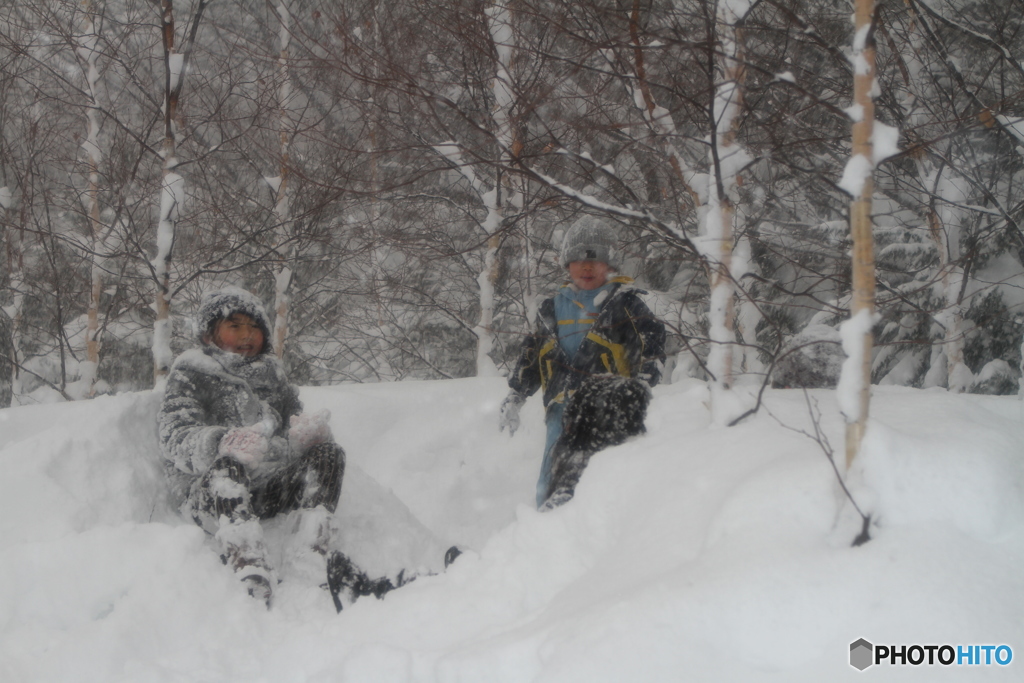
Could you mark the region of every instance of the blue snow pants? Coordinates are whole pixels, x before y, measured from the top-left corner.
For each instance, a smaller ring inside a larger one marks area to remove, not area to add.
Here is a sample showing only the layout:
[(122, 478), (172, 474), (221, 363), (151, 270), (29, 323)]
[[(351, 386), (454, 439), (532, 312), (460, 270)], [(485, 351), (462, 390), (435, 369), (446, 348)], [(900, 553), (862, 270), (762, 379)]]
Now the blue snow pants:
[(553, 448), (563, 429), (563, 416), (566, 404), (553, 402), (548, 407), (546, 413), (546, 439), (543, 459), (541, 465), (540, 474), (536, 489), (536, 504), (539, 509), (545, 501), (554, 466), (552, 455)]

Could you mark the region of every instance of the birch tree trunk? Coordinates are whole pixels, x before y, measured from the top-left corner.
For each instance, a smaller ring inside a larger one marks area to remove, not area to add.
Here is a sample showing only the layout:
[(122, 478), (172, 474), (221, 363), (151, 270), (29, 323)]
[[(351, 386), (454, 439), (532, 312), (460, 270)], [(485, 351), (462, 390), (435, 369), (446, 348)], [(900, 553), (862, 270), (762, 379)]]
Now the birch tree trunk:
[[(750, 8), (748, 0), (731, 0), (719, 4), (716, 16), (716, 31), (722, 48), (718, 59), (721, 78), (715, 85), (715, 101), (712, 119), (715, 133), (709, 160), (712, 172), (709, 178), (708, 199), (704, 204), (693, 185), (698, 175), (687, 163), (673, 141), (679, 134), (669, 112), (657, 104), (646, 74), (643, 43), (640, 38), (640, 1), (633, 0), (630, 22), (630, 39), (633, 46), (636, 86), (631, 94), (635, 105), (640, 108), (655, 140), (655, 146), (667, 156), (673, 172), (693, 202), (693, 207), (704, 215), (703, 230), (718, 247), (717, 251), (703, 254), (713, 293), (709, 309), (712, 337), (709, 365), (714, 375), (712, 382), (712, 409), (719, 423), (730, 421), (730, 410), (722, 406), (724, 393), (732, 386), (735, 361), (733, 347), (739, 333), (753, 335), (761, 312), (750, 302), (735, 315), (736, 278), (748, 269), (750, 249), (745, 240), (737, 244), (733, 234), (738, 220), (733, 199), (739, 183), (739, 171), (750, 159), (736, 141), (738, 114), (742, 106), (742, 89), (744, 77), (742, 23)], [(745, 357), (740, 369), (751, 371), (763, 370), (752, 345)]]
[(945, 361), (946, 387), (954, 393), (964, 393), (974, 381), (973, 374), (964, 362), (963, 297), (965, 274), (961, 260), (960, 239), (962, 212), (959, 205), (967, 198), (959, 185), (948, 176), (956, 172), (951, 168), (945, 168), (932, 173), (928, 178), (934, 180), (934, 193), (930, 210), (932, 236), (936, 243), (939, 259), (940, 286), (946, 306), (936, 317), (943, 329), (942, 355)]
[(500, 0), (486, 10), (488, 28), (496, 55), (495, 74), (492, 83), (494, 102), (492, 117), (500, 161), (493, 191), (482, 196), (489, 212), (483, 226), (488, 236), (482, 271), (478, 277), (481, 312), (476, 331), (478, 339), (477, 352), (477, 376), (497, 376), (497, 369), (491, 357), (494, 341), (493, 319), (494, 315), (494, 289), (498, 272), (498, 249), (500, 245), (500, 232), (511, 209), (522, 208), (522, 194), (513, 178), (501, 170), (510, 168), (521, 150), (521, 143), (517, 136), (513, 111), (516, 99), (512, 85), (512, 68), (514, 57), (514, 35), (511, 13), (506, 2)]
[(200, 22), (208, 0), (199, 0), (191, 24), (191, 30), (185, 50), (180, 52), (176, 49), (173, 0), (161, 0), (162, 37), (165, 68), (163, 119), (164, 127), (162, 179), (157, 236), (157, 253), (152, 262), (153, 272), (157, 287), (155, 307), (156, 313), (152, 350), (154, 362), (154, 382), (161, 383), (168, 373), (173, 359), (170, 343), (172, 329), (170, 315), (171, 294), (170, 285), (170, 272), (176, 225), (184, 199), (184, 178), (177, 173), (177, 144), (178, 106), (189, 53), (194, 44)]
[(165, 68), (164, 99), (164, 135), (162, 153), (163, 161), (159, 216), (157, 230), (157, 252), (153, 265), (157, 288), (155, 307), (157, 316), (155, 320), (152, 351), (154, 360), (154, 381), (160, 383), (168, 374), (173, 357), (170, 346), (171, 331), (170, 308), (170, 270), (176, 220), (179, 214), (179, 200), (183, 195), (184, 179), (173, 170), (177, 167), (176, 150), (176, 120), (179, 90), (178, 85), (181, 75), (182, 55), (176, 52), (173, 4), (173, 0), (161, 0), (162, 33)]
[(852, 58), (854, 69), (854, 122), (852, 128), (852, 155), (841, 182), (854, 196), (850, 208), (851, 233), (853, 246), (851, 318), (842, 325), (841, 334), (847, 358), (843, 365), (837, 393), (846, 422), (846, 464), (848, 469), (858, 453), (865, 431), (869, 412), (873, 337), (872, 331), (875, 315), (875, 275), (872, 228), (872, 209), (874, 152), (872, 138), (874, 121), (873, 90), (875, 83), (875, 47), (873, 29), (875, 7), (874, 0), (855, 0), (855, 33)]
[(290, 291), (293, 273), (291, 266), (291, 258), (293, 251), (290, 235), (292, 222), (289, 191), (290, 169), (290, 143), (295, 126), (292, 110), (292, 86), (289, 71), (289, 46), (291, 35), (291, 13), (290, 0), (280, 0), (276, 8), (280, 22), (279, 91), (278, 100), (280, 111), (280, 174), (277, 187), (277, 196), (274, 210), (278, 223), (275, 250), (280, 261), (280, 265), (275, 274), (275, 324), (273, 336), (273, 345), (278, 358), (283, 357), (288, 328), (290, 309)]
[(80, 379), (84, 396), (94, 395), (98, 371), (100, 349), (99, 330), (99, 309), (103, 286), (103, 229), (100, 220), (99, 181), (99, 166), (102, 160), (99, 142), (99, 72), (97, 66), (97, 43), (96, 6), (92, 0), (87, 0), (84, 13), (85, 29), (76, 48), (84, 66), (86, 81), (86, 91), (89, 97), (86, 114), (87, 134), (82, 146), (85, 152), (88, 171), (87, 206), (90, 227), (91, 275), (90, 297), (87, 312), (86, 345), (85, 362), (80, 364)]
[(742, 51), (742, 30), (740, 25), (750, 7), (748, 0), (724, 0), (717, 5), (716, 28), (719, 39), (721, 81), (716, 84), (712, 112), (713, 134), (709, 157), (708, 200), (705, 217), (707, 238), (713, 252), (706, 254), (711, 265), (709, 319), (709, 334), (711, 346), (707, 365), (713, 376), (711, 386), (711, 406), (713, 418), (717, 423), (726, 423), (733, 417), (731, 403), (725, 396), (732, 389), (734, 369), (736, 280), (747, 269), (734, 252), (737, 216), (735, 206), (739, 172), (750, 159), (737, 141), (738, 118), (742, 104), (742, 85), (745, 73)]
[(529, 219), (524, 216), (522, 233), (523, 237), (523, 246), (526, 266), (525, 279), (523, 287), (523, 298), (525, 306), (525, 313), (528, 329), (535, 329), (540, 304), (535, 284), (538, 279), (538, 265), (534, 259), (534, 253), (531, 240), (531, 228)]
[[(380, 203), (380, 162), (381, 154), (378, 142), (378, 134), (379, 122), (375, 116), (368, 123), (368, 158), (370, 174), (370, 190), (368, 220), (368, 233), (370, 237), (370, 276), (369, 281), (370, 293), (377, 310), (377, 324), (383, 331), (386, 326), (384, 313), (386, 282), (384, 265), (385, 253), (379, 229), (382, 215)], [(374, 59), (370, 65), (371, 79), (369, 101), (372, 109), (382, 102), (381, 72), (380, 63)], [(371, 37), (373, 50), (380, 51), (383, 43), (381, 33), (379, 14), (381, 10), (380, 1), (372, 4), (372, 28)]]

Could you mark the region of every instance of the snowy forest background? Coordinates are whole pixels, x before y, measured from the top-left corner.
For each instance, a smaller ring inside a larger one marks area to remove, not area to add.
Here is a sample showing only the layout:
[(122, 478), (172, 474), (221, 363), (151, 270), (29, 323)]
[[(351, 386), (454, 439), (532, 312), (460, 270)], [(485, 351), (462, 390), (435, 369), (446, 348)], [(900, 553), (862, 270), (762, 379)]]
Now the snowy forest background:
[[(838, 0), (497, 0), (106, 0), (4, 0), (0, 5), (0, 206), (4, 255), (0, 267), (0, 406), (148, 387), (194, 336), (189, 320), (203, 291), (229, 282), (252, 290), (277, 311), (275, 337), (294, 383), (309, 385), (495, 375), (507, 369), (540, 301), (563, 277), (554, 259), (562, 231), (583, 212), (602, 214), (617, 224), (627, 253), (624, 272), (638, 280), (672, 330), (670, 376), (706, 378), (712, 348), (729, 345), (736, 374), (785, 386), (835, 386), (843, 356), (838, 328), (851, 309), (849, 196), (840, 184), (850, 154), (852, 3)], [(872, 373), (874, 382), (995, 394), (1018, 393), (1024, 327), (1024, 4), (1019, 0), (882, 0), (877, 7), (877, 121), (899, 130), (899, 150), (875, 168), (874, 225), (878, 314)], [(717, 216), (719, 200), (735, 211), (728, 340), (709, 323), (716, 264), (708, 216)], [(723, 137), (722, 84), (731, 84), (737, 109)]]

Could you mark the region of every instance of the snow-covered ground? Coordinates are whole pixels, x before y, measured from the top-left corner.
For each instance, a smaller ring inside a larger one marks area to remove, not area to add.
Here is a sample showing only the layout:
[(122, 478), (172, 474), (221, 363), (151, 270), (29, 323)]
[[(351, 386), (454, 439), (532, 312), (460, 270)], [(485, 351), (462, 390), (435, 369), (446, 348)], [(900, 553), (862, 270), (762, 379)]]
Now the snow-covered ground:
[[(271, 611), (249, 598), (217, 558), (200, 529), (178, 517), (163, 487), (154, 431), (157, 394), (143, 393), (0, 411), (0, 681), (204, 682), (208, 681), (505, 682), (956, 680), (1024, 681), (1024, 405), (1017, 399), (875, 386), (872, 425), (854, 476), (856, 496), (878, 519), (869, 544), (850, 547), (859, 524), (849, 508), (841, 508), (833, 472), (819, 444), (797, 431), (814, 429), (801, 391), (770, 391), (761, 414), (732, 429), (711, 426), (705, 386), (691, 381), (656, 388), (646, 436), (595, 456), (570, 504), (543, 515), (530, 507), (543, 437), (541, 409), (536, 396), (523, 408), (524, 426), (512, 439), (496, 430), (497, 407), (506, 390), (500, 378), (303, 389), (307, 409), (329, 408), (336, 437), (348, 452), (349, 464), (337, 517), (340, 546), (373, 572), (440, 571), (444, 549), (455, 542), (468, 551), (444, 573), (422, 577), (381, 600), (364, 599), (337, 615), (325, 591), (284, 574)], [(861, 673), (848, 664), (849, 644), (859, 638), (885, 645), (1008, 645), (1015, 655), (1010, 665), (877, 665)], [(842, 428), (833, 391), (812, 391), (830, 445), (842, 455)], [(272, 552), (279, 552), (287, 519), (267, 523)]]

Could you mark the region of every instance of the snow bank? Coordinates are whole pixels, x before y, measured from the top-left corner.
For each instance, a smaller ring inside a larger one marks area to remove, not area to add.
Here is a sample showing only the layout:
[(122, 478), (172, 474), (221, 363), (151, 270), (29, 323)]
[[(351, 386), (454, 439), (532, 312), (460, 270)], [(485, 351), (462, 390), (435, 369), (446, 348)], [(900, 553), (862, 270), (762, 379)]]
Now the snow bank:
[[(888, 526), (942, 525), (981, 540), (994, 540), (1019, 530), (1024, 524), (1024, 452), (1019, 433), (1005, 430), (1005, 419), (985, 408), (981, 397), (960, 402), (944, 391), (914, 392), (894, 391), (914, 404), (912, 412), (901, 406), (887, 410), (882, 421), (874, 421), (866, 437), (861, 467), (869, 493), (877, 498), (879, 523)], [(921, 408), (931, 408), (934, 414), (957, 414), (957, 420), (921, 420)]]
[[(838, 681), (870, 675), (881, 680), (935, 680), (931, 667), (881, 667), (862, 674), (848, 665), (849, 643), (862, 637), (877, 643), (1006, 643), (1024, 654), (1024, 527), (1022, 454), (1024, 406), (1015, 399), (875, 386), (873, 416), (853, 478), (855, 494), (877, 521), (869, 544), (851, 549), (832, 470), (819, 445), (799, 432), (813, 429), (801, 390), (768, 391), (763, 412), (732, 429), (711, 424), (705, 385), (691, 381), (656, 388), (646, 435), (594, 456), (570, 504), (543, 515), (530, 506), (545, 431), (538, 398), (523, 406), (523, 428), (511, 439), (496, 428), (498, 406), (506, 390), (500, 378), (303, 389), (307, 409), (330, 409), (333, 431), (347, 450), (349, 463), (338, 513), (339, 545), (377, 573), (412, 567), (424, 575), (381, 601), (364, 599), (338, 616), (321, 588), (284, 576), (269, 612), (248, 597), (221, 564), (200, 529), (180, 519), (162, 487), (154, 430), (158, 394), (146, 393), (0, 411), (0, 679), (7, 681), (509, 681)], [(841, 457), (843, 423), (832, 391), (816, 390), (809, 397), (825, 412), (820, 427)], [(969, 680), (1011, 680), (1011, 667), (972, 667)], [(267, 522), (272, 553), (285, 542), (289, 519)], [(441, 574), (441, 553), (453, 542), (467, 551)]]

